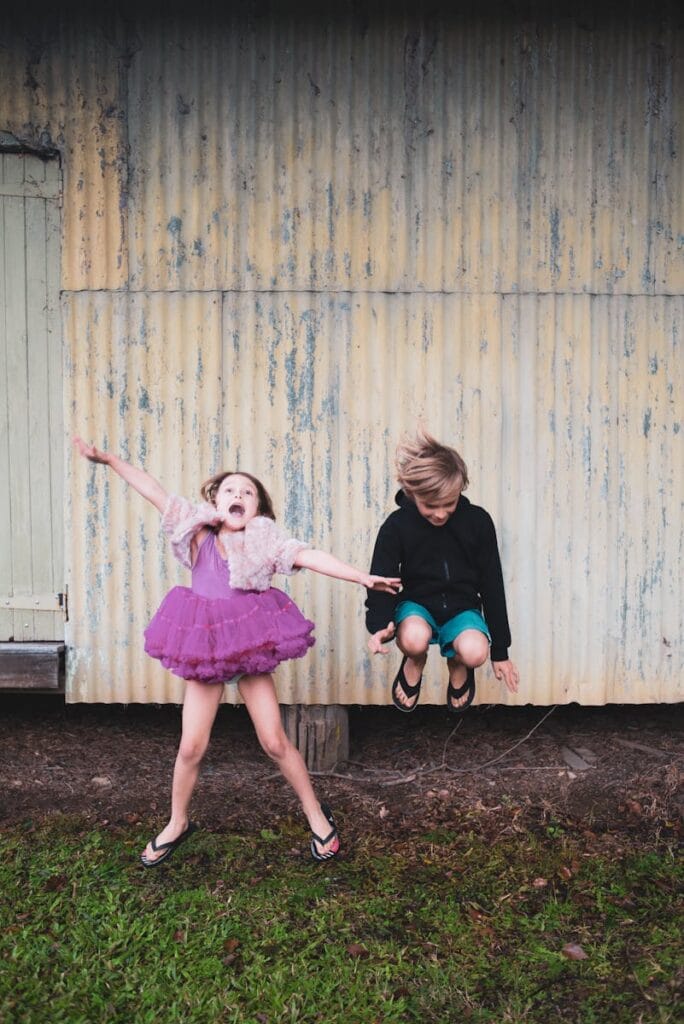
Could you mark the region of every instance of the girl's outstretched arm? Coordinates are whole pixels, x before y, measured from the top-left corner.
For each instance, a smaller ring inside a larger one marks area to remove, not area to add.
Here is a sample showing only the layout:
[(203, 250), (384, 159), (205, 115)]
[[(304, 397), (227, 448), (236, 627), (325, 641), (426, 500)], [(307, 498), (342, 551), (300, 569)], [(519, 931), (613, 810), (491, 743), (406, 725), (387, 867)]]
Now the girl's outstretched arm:
[(400, 579), (370, 575), (343, 562), (327, 552), (307, 548), (299, 552), (293, 563), (296, 567), (310, 569), (316, 572), (338, 579), (359, 584), (369, 589), (393, 593), (397, 593), (401, 585)]
[(95, 446), (86, 444), (80, 437), (74, 437), (73, 443), (80, 455), (92, 462), (103, 464), (108, 466), (163, 514), (168, 498), (168, 493), (155, 479), (143, 470), (133, 466), (114, 454), (97, 449)]

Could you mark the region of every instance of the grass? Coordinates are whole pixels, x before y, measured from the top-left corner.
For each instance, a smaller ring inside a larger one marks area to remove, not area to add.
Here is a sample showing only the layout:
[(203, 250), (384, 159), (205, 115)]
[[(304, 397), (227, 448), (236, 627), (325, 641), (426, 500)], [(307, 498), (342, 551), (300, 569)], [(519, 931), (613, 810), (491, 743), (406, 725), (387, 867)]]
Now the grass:
[[(137, 864), (141, 827), (109, 828), (57, 817), (39, 824), (21, 823), (0, 833), (0, 1020), (9, 1024), (214, 1024), (314, 1024), (415, 1024), (595, 1022), (674, 1022), (681, 1019), (675, 983), (683, 949), (674, 904), (682, 873), (667, 842), (645, 849), (562, 832), (512, 833), (491, 844), (474, 833), (431, 833), (387, 847), (380, 838), (361, 841), (346, 860), (318, 866), (298, 856), (306, 838), (298, 827), (246, 836), (199, 833), (165, 866), (146, 872)], [(570, 942), (580, 946), (587, 959), (569, 959), (562, 949)]]

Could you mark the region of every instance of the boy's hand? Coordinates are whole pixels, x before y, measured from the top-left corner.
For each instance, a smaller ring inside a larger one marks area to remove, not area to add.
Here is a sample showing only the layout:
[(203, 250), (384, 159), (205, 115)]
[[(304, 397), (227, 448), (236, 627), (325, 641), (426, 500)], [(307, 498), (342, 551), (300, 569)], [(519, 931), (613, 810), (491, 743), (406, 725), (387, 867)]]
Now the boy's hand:
[(99, 450), (95, 446), (86, 444), (79, 436), (73, 438), (73, 442), (80, 455), (86, 458), (90, 461), (101, 464), (108, 464), (109, 460), (108, 454)]
[(372, 575), (362, 576), (360, 581), (361, 585), (370, 590), (387, 592), (395, 595), (399, 590), (401, 586), (401, 578), (389, 578)]
[(497, 679), (504, 682), (508, 690), (515, 694), (518, 690), (519, 676), (518, 669), (510, 659), (505, 661), (492, 662), (493, 671)]
[(373, 654), (386, 654), (391, 650), (382, 644), (393, 639), (395, 634), (395, 627), (392, 621), (386, 627), (371, 635), (368, 641), (368, 649)]

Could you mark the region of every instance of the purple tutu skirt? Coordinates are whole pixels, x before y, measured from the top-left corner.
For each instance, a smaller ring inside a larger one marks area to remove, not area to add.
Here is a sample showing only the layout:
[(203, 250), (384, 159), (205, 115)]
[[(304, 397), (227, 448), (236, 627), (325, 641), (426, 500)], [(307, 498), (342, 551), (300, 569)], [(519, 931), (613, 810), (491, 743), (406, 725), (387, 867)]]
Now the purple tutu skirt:
[(238, 674), (270, 673), (282, 661), (303, 656), (315, 642), (312, 634), (314, 623), (306, 619), (288, 595), (274, 587), (264, 591), (235, 591), (227, 598), (207, 598), (199, 595), (189, 588), (177, 586), (167, 594), (145, 632), (145, 651), (177, 676), (207, 683), (223, 683)]

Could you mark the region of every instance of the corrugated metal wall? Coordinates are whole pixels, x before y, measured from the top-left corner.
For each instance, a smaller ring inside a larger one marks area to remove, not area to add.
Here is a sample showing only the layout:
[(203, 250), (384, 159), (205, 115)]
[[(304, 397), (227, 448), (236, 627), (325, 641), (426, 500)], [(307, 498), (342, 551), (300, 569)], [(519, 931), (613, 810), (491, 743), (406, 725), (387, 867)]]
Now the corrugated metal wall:
[[(351, 562), (367, 563), (376, 529), (393, 504), (392, 454), (397, 438), (422, 415), (435, 433), (461, 448), (470, 466), (470, 498), (490, 509), (499, 527), (522, 703), (682, 700), (682, 352), (684, 245), (681, 148), (683, 39), (674, 17), (602, 16), (599, 7), (585, 17), (520, 21), (493, 9), (487, 18), (382, 14), (306, 20), (252, 13), (237, 19), (145, 20), (42, 27), (40, 40), (19, 32), (0, 57), (0, 131), (62, 150), (64, 167), (63, 278), (68, 427), (112, 446), (188, 495), (216, 468), (238, 466), (264, 477), (288, 528)], [(165, 589), (179, 577), (157, 535), (156, 514), (102, 470), (73, 462), (69, 471), (70, 700), (178, 700), (182, 687), (142, 656), (141, 630)], [(367, 659), (361, 593), (344, 584), (301, 573), (290, 589), (317, 624), (318, 644), (304, 661), (277, 672), (283, 701), (384, 703), (396, 659)], [(426, 699), (443, 702), (443, 668), (432, 657)], [(489, 673), (481, 672), (480, 699), (507, 700)]]

